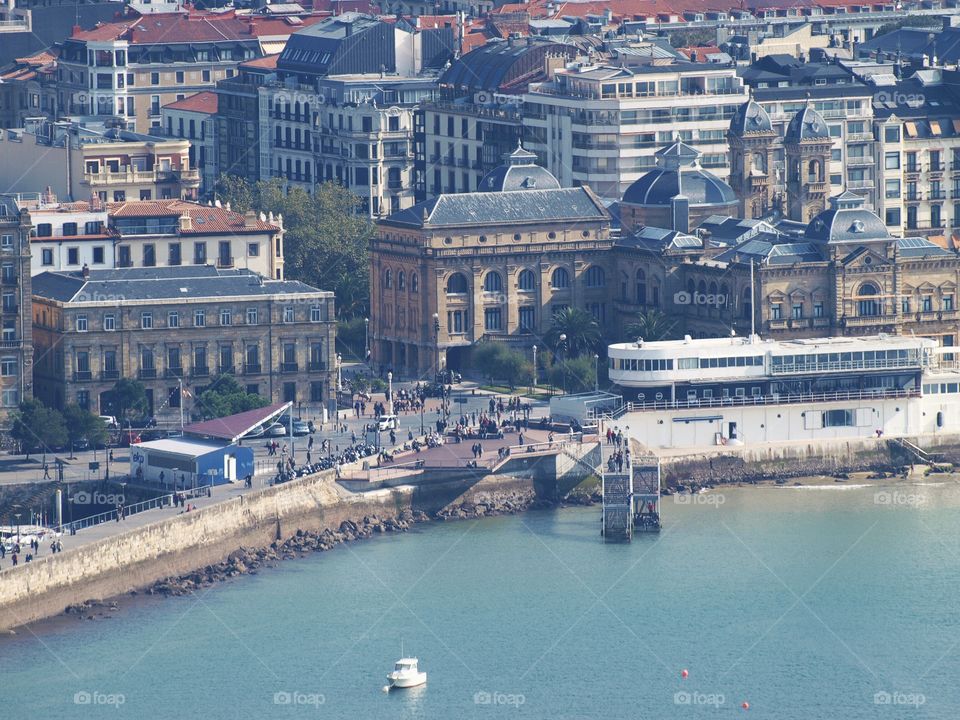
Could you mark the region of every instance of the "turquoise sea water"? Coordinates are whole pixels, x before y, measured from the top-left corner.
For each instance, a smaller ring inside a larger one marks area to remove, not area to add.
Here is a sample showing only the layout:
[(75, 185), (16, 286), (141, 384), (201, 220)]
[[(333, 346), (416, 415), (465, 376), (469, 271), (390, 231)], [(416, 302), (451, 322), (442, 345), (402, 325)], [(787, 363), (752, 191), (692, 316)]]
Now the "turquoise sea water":
[[(128, 601), (108, 620), (65, 619), (0, 639), (0, 696), (5, 717), (210, 718), (669, 718), (738, 716), (784, 720), (818, 718), (957, 718), (960, 710), (960, 485), (901, 485), (878, 497), (879, 487), (746, 488), (699, 496), (686, 504), (664, 499), (665, 531), (621, 546), (600, 543), (598, 507), (535, 512), (520, 516), (421, 526), (413, 532), (358, 543), (296, 561), (183, 598)], [(425, 689), (384, 694), (385, 675), (399, 655), (402, 641), (405, 653), (418, 655), (430, 679)]]

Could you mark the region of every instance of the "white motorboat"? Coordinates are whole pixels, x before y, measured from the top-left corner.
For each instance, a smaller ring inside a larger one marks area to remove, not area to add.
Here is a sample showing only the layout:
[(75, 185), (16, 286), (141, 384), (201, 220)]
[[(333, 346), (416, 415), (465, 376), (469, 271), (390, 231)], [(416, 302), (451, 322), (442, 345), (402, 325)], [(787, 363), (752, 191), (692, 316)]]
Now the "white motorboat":
[(426, 684), (427, 676), (425, 672), (419, 671), (417, 658), (402, 658), (396, 662), (394, 670), (386, 676), (390, 683), (390, 688), (411, 688)]

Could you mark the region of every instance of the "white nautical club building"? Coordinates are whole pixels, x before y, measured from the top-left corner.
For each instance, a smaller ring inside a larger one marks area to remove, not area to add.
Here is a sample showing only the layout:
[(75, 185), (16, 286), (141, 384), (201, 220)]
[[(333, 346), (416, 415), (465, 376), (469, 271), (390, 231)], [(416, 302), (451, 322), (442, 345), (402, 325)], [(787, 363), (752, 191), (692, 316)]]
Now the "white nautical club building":
[(867, 437), (912, 437), (949, 433), (960, 425), (960, 378), (957, 349), (941, 347), (931, 338), (880, 335), (763, 342), (758, 336), (647, 342), (613, 344), (609, 347), (610, 379), (621, 388), (626, 406), (617, 424), (629, 427), (629, 434), (651, 448), (676, 448)]

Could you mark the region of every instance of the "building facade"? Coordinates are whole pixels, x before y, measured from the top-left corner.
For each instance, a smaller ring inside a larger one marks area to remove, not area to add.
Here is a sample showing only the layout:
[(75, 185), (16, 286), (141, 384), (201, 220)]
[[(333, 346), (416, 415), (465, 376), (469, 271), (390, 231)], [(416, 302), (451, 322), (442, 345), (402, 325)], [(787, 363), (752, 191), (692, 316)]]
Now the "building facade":
[(557, 71), (552, 81), (533, 85), (523, 96), (524, 145), (538, 155), (544, 166), (558, 178), (563, 186), (587, 185), (607, 201), (617, 201), (631, 184), (655, 165), (655, 151), (678, 138), (702, 152), (701, 164), (723, 180), (729, 173), (727, 129), (738, 108), (749, 99), (748, 90), (732, 65), (688, 63), (671, 59), (646, 59), (650, 61), (633, 66), (580, 65)]
[(55, 408), (72, 402), (94, 412), (107, 412), (107, 394), (121, 377), (143, 382), (151, 416), (176, 418), (184, 401), (186, 414), (218, 375), (232, 374), (245, 389), (270, 401), (321, 405), (336, 395), (334, 294), (292, 281), (266, 280), (254, 273), (205, 267), (45, 273), (35, 277), (33, 311), (36, 395)]
[(507, 342), (527, 351), (549, 328), (554, 313), (570, 306), (589, 310), (603, 324), (607, 323), (610, 234), (610, 217), (600, 200), (587, 188), (562, 188), (549, 172), (533, 164), (534, 155), (519, 148), (480, 185), (489, 189), (478, 193), (442, 195), (381, 220), (371, 247), (371, 352), (374, 365), (406, 375), (431, 376), (437, 368), (459, 369), (465, 365), (470, 348), (481, 341)]
[(133, 200), (196, 198), (200, 184), (200, 172), (190, 164), (190, 140), (172, 139), (141, 134), (106, 126), (85, 126), (71, 122), (50, 122), (41, 120), (22, 129), (3, 131), (0, 135), (0, 192), (18, 192), (26, 188), (37, 189), (49, 187), (58, 197), (81, 201), (96, 195), (102, 202), (118, 202)]
[(164, 106), (161, 110), (163, 134), (168, 138), (176, 138), (189, 141), (188, 158), (190, 167), (196, 170), (200, 175), (199, 196), (204, 197), (212, 194), (216, 180), (216, 121), (218, 102), (217, 93), (210, 91), (205, 91)]
[(11, 416), (21, 402), (31, 398), (34, 393), (33, 365), (32, 290), (30, 267), (29, 237), (31, 222), (29, 213), (21, 212), (9, 198), (0, 196), (0, 302), (0, 405), (0, 427), (10, 428)]

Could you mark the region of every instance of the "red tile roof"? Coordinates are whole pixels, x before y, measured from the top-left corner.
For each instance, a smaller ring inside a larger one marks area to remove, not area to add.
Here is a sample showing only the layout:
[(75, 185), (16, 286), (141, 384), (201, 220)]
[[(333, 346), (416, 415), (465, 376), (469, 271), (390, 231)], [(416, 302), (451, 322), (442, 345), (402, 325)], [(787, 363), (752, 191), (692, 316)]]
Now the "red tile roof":
[(216, 113), (218, 108), (218, 97), (217, 93), (210, 91), (199, 92), (180, 100), (164, 105), (164, 108), (212, 114)]
[(278, 226), (261, 220), (257, 217), (248, 228), (245, 215), (222, 207), (209, 206), (187, 201), (173, 199), (165, 200), (131, 201), (107, 203), (109, 217), (179, 217), (186, 213), (192, 218), (192, 230), (181, 231), (194, 234), (255, 232), (276, 231)]
[(299, 16), (299, 22), (290, 22), (286, 19), (257, 16), (237, 16), (234, 11), (219, 13), (192, 12), (158, 13), (120, 21), (101, 24), (89, 30), (76, 31), (71, 38), (82, 41), (91, 40), (97, 41), (125, 39), (135, 45), (169, 43), (212, 42), (228, 40), (249, 40), (261, 37), (288, 36), (300, 29), (325, 19), (322, 14)]
[(239, 67), (244, 68), (250, 68), (273, 69), (277, 68), (277, 62), (281, 54), (274, 54), (272, 55), (267, 55), (263, 57), (241, 63)]
[(187, 425), (183, 429), (185, 435), (198, 436), (221, 439), (234, 442), (245, 434), (267, 421), (279, 415), (283, 411), (293, 406), (291, 402), (275, 404), (225, 417)]

